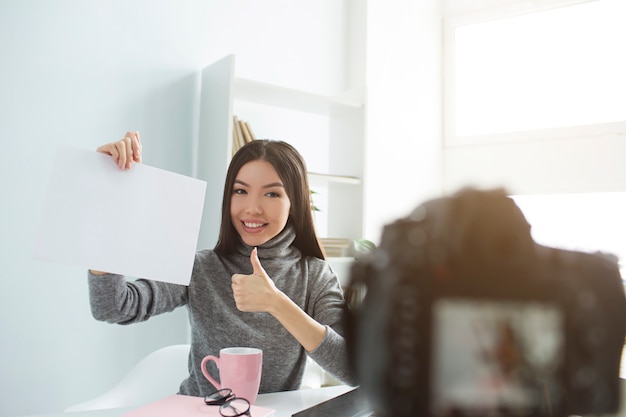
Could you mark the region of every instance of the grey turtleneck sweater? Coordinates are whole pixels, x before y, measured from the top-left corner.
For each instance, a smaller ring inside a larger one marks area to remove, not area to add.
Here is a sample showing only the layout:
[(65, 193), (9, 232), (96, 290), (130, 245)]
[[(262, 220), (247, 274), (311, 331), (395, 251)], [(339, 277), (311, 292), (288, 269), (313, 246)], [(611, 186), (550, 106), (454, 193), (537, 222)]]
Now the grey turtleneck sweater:
[[(180, 306), (187, 306), (192, 334), (189, 362), (189, 377), (181, 383), (179, 394), (203, 396), (215, 389), (201, 373), (200, 364), (205, 355), (219, 355), (220, 348), (238, 346), (259, 348), (263, 350), (263, 366), (260, 393), (299, 389), (303, 375), (307, 352), (274, 317), (266, 313), (248, 313), (239, 311), (235, 304), (231, 287), (231, 276), (236, 273), (251, 274), (252, 270), (249, 258), (252, 248), (240, 242), (235, 255), (221, 257), (211, 250), (203, 250), (196, 253), (190, 285), (186, 286), (143, 279), (128, 281), (121, 275), (111, 274), (100, 276), (89, 274), (89, 290), (92, 313), (96, 319), (119, 324), (127, 324), (144, 321), (155, 315), (171, 311)], [(344, 305), (343, 293), (336, 275), (325, 261), (312, 257), (303, 257), (298, 249), (292, 246), (296, 233), (288, 225), (277, 237), (258, 247), (258, 256), (262, 265), (277, 287), (315, 320), (326, 326), (326, 335), (318, 347), (308, 355), (321, 366), (340, 381), (353, 385), (354, 381), (349, 371), (342, 324)], [(218, 371), (211, 365), (208, 371), (219, 381)]]

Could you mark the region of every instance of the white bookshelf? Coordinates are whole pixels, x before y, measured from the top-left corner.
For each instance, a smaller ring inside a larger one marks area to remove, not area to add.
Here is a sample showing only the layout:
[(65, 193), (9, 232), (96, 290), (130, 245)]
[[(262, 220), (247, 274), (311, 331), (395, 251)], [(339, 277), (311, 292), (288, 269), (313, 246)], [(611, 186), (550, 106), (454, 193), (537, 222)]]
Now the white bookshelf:
[(349, 91), (337, 96), (327, 96), (313, 93), (240, 78), (233, 79), (234, 95), (241, 100), (249, 101), (313, 113), (326, 114), (331, 114), (336, 111), (347, 108), (361, 109), (363, 105), (362, 91)]
[(294, 145), (304, 156), (309, 169), (309, 179), (311, 186), (324, 200), (323, 215), (324, 229), (320, 234), (325, 237), (361, 238), (363, 231), (363, 196), (364, 100), (362, 90), (353, 90), (330, 96), (235, 77), (235, 55), (229, 55), (202, 70), (199, 134), (196, 165), (196, 176), (207, 182), (205, 206), (198, 248), (212, 248), (217, 240), (221, 215), (221, 205), (225, 175), (232, 153), (232, 121), (234, 115), (249, 122), (257, 138), (282, 139)]

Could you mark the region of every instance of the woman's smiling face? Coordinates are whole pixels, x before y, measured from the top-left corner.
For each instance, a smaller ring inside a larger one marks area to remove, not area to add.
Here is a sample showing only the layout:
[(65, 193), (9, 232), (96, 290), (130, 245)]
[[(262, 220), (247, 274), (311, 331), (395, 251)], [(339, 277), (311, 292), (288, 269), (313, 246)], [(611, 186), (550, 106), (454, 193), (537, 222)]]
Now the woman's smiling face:
[(264, 160), (253, 160), (242, 166), (236, 176), (231, 194), (230, 213), (233, 226), (246, 244), (250, 246), (259, 246), (268, 241), (280, 233), (288, 221), (291, 203), (281, 180), (272, 164)]

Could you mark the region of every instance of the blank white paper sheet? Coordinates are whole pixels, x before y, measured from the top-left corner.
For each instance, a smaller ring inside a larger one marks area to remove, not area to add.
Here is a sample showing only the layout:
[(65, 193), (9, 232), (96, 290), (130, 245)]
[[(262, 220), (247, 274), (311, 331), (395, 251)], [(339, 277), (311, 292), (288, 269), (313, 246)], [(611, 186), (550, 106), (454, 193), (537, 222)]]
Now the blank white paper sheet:
[(34, 254), (36, 259), (84, 267), (91, 269), (186, 285), (190, 282), (202, 215), (206, 186), (204, 181), (141, 164), (134, 163), (130, 170), (120, 171), (110, 156), (63, 145), (56, 152)]

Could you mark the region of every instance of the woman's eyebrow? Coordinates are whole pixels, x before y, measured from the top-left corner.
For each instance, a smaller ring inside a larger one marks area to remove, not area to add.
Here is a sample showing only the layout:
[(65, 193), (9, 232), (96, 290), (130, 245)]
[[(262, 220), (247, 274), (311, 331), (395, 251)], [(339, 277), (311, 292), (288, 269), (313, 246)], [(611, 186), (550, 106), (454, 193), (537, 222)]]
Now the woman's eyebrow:
[[(284, 188), (284, 185), (280, 182), (274, 182), (262, 186), (262, 188), (268, 188), (279, 187)], [(250, 187), (250, 185), (243, 181), (238, 179), (235, 179), (234, 183), (242, 185), (246, 187)]]
[(279, 187), (284, 188), (284, 185), (280, 182), (275, 182), (263, 186), (263, 188), (268, 188)]

